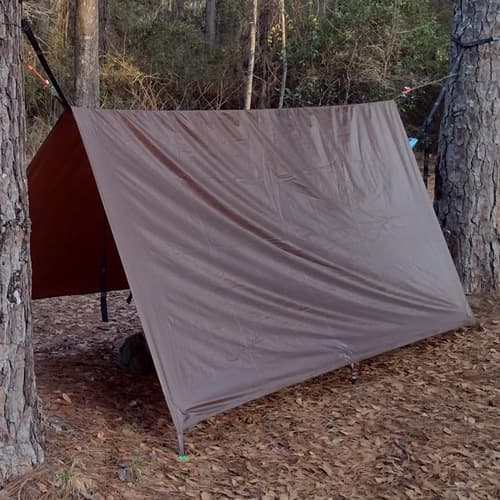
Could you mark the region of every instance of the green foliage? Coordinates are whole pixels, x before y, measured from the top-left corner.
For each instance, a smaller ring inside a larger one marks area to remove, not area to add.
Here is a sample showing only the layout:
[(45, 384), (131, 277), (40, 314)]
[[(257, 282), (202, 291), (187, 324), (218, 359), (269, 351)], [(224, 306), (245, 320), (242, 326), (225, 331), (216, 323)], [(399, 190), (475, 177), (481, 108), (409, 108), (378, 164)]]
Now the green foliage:
[(312, 13), (307, 16), (297, 17), (299, 10), (290, 12), (292, 16), (289, 49), (290, 64), (292, 68), (290, 84), (294, 87), (290, 95), (298, 106), (301, 100), (334, 104), (396, 98), (405, 86), (432, 80), (445, 74), (447, 61), (446, 52), (449, 36), (448, 31), (441, 26), (429, 0), (374, 0), (370, 1), (352, 0), (344, 0), (335, 2), (328, 2), (322, 16)]
[[(398, 98), (405, 85), (418, 86), (446, 76), (451, 3), (434, 0), (286, 0), (288, 77), (284, 106), (324, 105)], [(101, 98), (104, 107), (169, 109), (216, 108), (241, 108), (245, 80), (249, 11), (249, 0), (217, 0), (217, 45), (212, 48), (206, 43), (204, 1), (184, 0), (182, 11), (175, 11), (176, 1), (154, 0), (109, 0), (108, 52), (102, 57)], [(257, 57), (255, 71), (254, 106), (275, 107), (278, 101), (283, 59), (280, 19), (277, 0), (260, 3)], [(54, 7), (49, 14), (48, 31), (39, 34), (52, 66), (70, 99), (73, 87), (72, 0), (65, 2), (53, 2)], [(54, 108), (50, 98), (32, 74), (26, 74), (26, 96), (29, 116), (54, 116)], [(418, 123), (440, 84), (421, 87), (412, 99), (399, 99), (399, 104), (410, 122)], [(36, 61), (28, 49), (28, 60), (35, 65)], [(66, 11), (56, 11), (64, 3)], [(31, 0), (31, 6), (42, 2)]]
[(69, 485), (71, 482), (76, 476), (76, 472), (73, 467), (72, 465), (70, 468), (64, 469), (59, 470), (56, 475), (56, 478), (65, 486)]

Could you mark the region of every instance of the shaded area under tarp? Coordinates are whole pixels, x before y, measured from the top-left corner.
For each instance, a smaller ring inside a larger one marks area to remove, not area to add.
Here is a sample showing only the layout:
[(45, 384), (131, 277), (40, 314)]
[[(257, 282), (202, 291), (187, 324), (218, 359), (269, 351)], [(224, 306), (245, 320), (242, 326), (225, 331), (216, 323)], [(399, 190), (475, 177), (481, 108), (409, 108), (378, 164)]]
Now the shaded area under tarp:
[(106, 266), (106, 284), (108, 290), (129, 288), (105, 214), (85, 150), (72, 113), (67, 111), (62, 116), (30, 164), (28, 172), (30, 215), (32, 223), (31, 248), (33, 275), (33, 298), (38, 298), (98, 292), (101, 288), (101, 272), (104, 257)]

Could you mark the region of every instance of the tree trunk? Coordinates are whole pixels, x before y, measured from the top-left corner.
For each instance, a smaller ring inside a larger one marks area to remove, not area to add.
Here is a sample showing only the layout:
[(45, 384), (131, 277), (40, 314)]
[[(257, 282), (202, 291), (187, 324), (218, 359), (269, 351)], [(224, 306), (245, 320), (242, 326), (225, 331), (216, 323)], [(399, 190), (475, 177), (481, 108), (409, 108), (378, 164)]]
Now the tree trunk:
[(0, 486), (6, 481), (29, 470), (43, 460), (40, 410), (36, 392), (32, 345), (30, 261), (29, 246), (29, 221), (27, 209), (27, 196), (25, 170), (24, 135), (24, 97), (22, 71), (21, 9), (19, 1), (4, 2), (0, 14), (0, 59), (2, 66), (0, 73), (0, 275)]
[[(442, 121), (436, 180), (436, 212), (466, 293), (481, 293), (498, 289), (500, 272), (499, 236), (497, 226), (497, 200), (500, 151), (500, 103), (499, 96), (500, 84), (498, 78), (500, 71), (500, 42), (495, 42), (471, 48), (460, 49), (459, 45), (453, 41), (450, 53), (451, 66), (462, 53), (462, 59), (455, 76), (450, 79), (445, 101), (445, 113)], [(466, 43), (498, 34), (500, 26), (500, 0), (456, 0), (452, 31), (452, 36)]]
[(77, 0), (76, 22), (75, 33), (75, 104), (82, 107), (97, 108), (99, 104), (99, 4), (99, 0)]
[(51, 10), (51, 0), (39, 0), (37, 4), (38, 8), (36, 15), (33, 21), (33, 24), (39, 39), (46, 43), (49, 35), (50, 30)]
[(70, 20), (70, 12), (72, 5), (66, 0), (53, 0), (52, 5), (54, 12), (54, 17), (56, 25), (57, 32), (61, 34), (63, 42), (67, 44), (72, 38), (72, 36), (69, 36), (70, 28), (69, 30)]
[(286, 88), (287, 75), (288, 71), (287, 51), (286, 32), (286, 21), (285, 0), (279, 0), (280, 15), (282, 43), (282, 66), (283, 70), (281, 84), (279, 102), (279, 109), (283, 108)]
[(252, 17), (250, 21), (249, 55), (247, 73), (247, 78), (245, 96), (245, 102), (244, 109), (248, 110), (251, 109), (253, 86), (254, 67), (255, 63), (256, 39), (256, 30), (258, 15), (258, 0), (252, 0)]
[(99, 0), (99, 16), (98, 20), (99, 24), (99, 54), (101, 57), (107, 54), (107, 36), (109, 13), (109, 0)]
[(207, 39), (209, 46), (213, 48), (215, 44), (216, 38), (216, 0), (206, 0), (206, 33)]
[(185, 11), (184, 0), (174, 0), (173, 13), (173, 17), (176, 19), (181, 19), (185, 16)]

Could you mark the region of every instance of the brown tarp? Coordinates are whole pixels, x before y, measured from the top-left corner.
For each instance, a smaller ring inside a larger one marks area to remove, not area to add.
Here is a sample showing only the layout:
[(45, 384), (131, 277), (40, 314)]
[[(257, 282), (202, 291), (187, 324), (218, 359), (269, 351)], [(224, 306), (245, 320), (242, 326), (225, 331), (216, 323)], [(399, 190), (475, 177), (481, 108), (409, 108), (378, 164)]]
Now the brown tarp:
[[(32, 244), (34, 297), (98, 291), (102, 254), (107, 256), (110, 289), (130, 286), (174, 422), (179, 433), (203, 419), (294, 383), (444, 331), (472, 323), (473, 318), (429, 200), (394, 102), (362, 105), (278, 110), (158, 112), (89, 110), (74, 108), (63, 115), (29, 168), (29, 184), (33, 230)], [(113, 234), (107, 231), (101, 199)], [(123, 274), (113, 237), (125, 270)]]

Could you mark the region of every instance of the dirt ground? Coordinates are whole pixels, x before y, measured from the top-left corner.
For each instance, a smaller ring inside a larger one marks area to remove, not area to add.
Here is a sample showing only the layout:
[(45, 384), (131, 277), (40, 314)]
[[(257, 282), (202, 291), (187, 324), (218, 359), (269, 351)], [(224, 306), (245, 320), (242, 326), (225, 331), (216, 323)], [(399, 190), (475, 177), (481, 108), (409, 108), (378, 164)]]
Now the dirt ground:
[(162, 499), (352, 499), (500, 499), (500, 299), (473, 302), (481, 329), (453, 332), (363, 362), (359, 383), (349, 384), (349, 369), (341, 369), (210, 419), (186, 433), (190, 462), (177, 461), (175, 433), (156, 377), (128, 375), (116, 366), (116, 353), (124, 337), (141, 330), (133, 305), (127, 305), (124, 293), (113, 293), (110, 299), (110, 324), (101, 323), (97, 296), (52, 299), (34, 302), (36, 368), (46, 424), (46, 462), (32, 474), (7, 485), (6, 495), (11, 498)]

